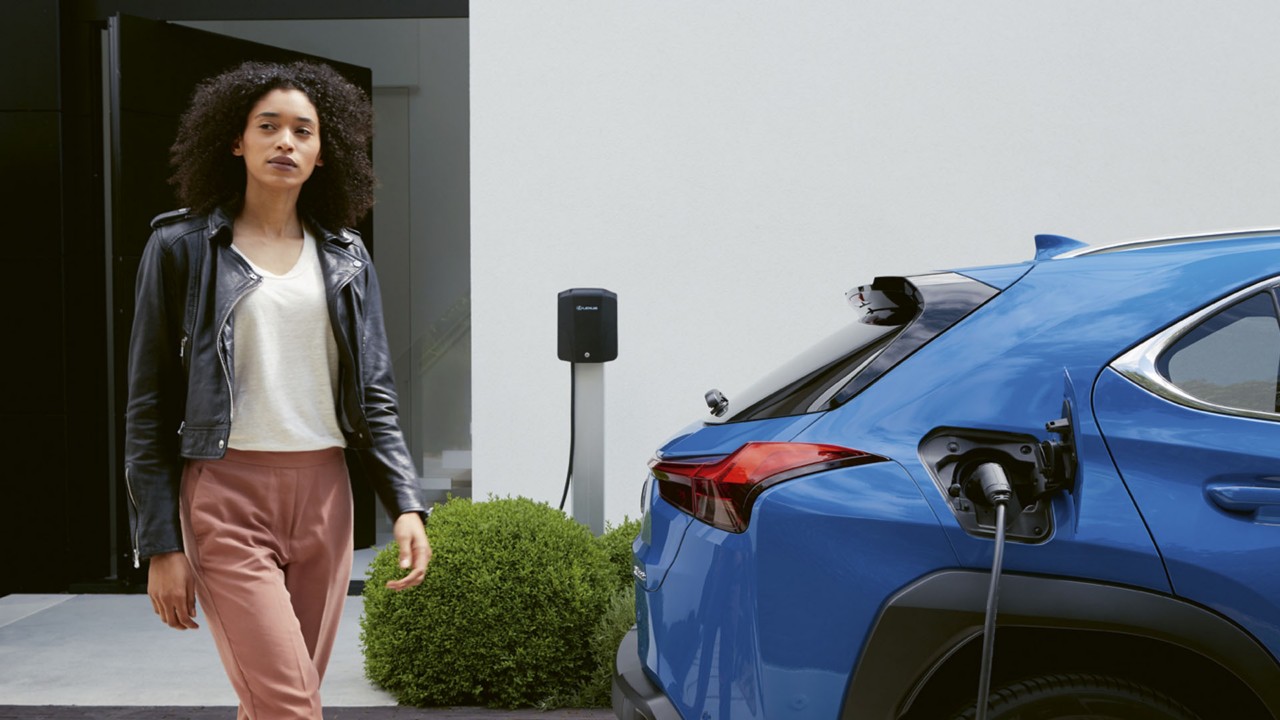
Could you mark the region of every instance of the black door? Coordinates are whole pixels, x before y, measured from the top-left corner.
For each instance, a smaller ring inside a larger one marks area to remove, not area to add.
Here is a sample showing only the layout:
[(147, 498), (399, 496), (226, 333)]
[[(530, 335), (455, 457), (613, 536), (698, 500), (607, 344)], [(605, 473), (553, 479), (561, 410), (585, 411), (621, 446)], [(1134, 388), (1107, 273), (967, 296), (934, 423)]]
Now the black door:
[[(149, 220), (157, 214), (173, 209), (176, 202), (167, 180), (169, 176), (168, 151), (194, 87), (200, 81), (247, 60), (286, 62), (303, 59), (327, 62), (371, 96), (372, 70), (315, 56), (153, 20), (118, 15), (110, 19), (107, 40), (109, 151), (107, 173), (108, 240), (112, 305), (111, 347), (113, 368), (112, 405), (114, 436), (110, 475), (112, 507), (103, 509), (112, 515), (111, 547), (102, 551), (111, 554), (115, 576), (129, 585), (145, 582), (145, 567), (136, 571), (132, 564), (123, 473), (124, 412), (127, 400), (127, 352), (133, 314), (135, 278), (140, 256), (149, 234)], [(374, 541), (374, 497), (361, 478), (355, 478), (356, 547), (370, 546)], [(359, 228), (372, 249), (372, 219), (368, 216)]]

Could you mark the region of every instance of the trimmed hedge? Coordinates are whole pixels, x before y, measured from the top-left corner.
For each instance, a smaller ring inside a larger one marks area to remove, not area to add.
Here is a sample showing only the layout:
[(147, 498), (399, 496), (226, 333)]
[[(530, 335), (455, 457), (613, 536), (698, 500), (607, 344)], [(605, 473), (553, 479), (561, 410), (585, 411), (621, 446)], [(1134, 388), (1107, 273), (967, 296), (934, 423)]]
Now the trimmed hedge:
[(633, 544), (641, 528), (641, 520), (625, 520), (620, 526), (608, 528), (596, 541), (603, 549), (608, 559), (612, 583), (610, 599), (587, 641), (592, 667), (591, 675), (583, 685), (569, 695), (551, 695), (538, 704), (540, 708), (546, 710), (562, 707), (607, 707), (611, 706), (612, 680), (617, 649), (624, 635), (636, 623), (635, 588), (633, 576)]
[(624, 518), (623, 524), (613, 527), (607, 527), (605, 533), (596, 540), (603, 547), (618, 589), (632, 589), (634, 585), (633, 572), (633, 545), (641, 529), (641, 521)]
[(366, 674), (373, 682), (393, 694), (400, 703), (414, 705), (486, 705), (494, 707), (524, 707), (553, 696), (568, 697), (599, 672), (590, 641), (617, 586), (616, 570), (611, 568), (604, 546), (586, 528), (552, 507), (523, 498), (494, 499), (478, 503), (456, 498), (433, 510), (429, 530), (434, 556), (421, 586), (399, 593), (384, 588), (386, 581), (404, 575), (398, 566), (398, 550), (393, 542), (376, 557), (364, 589), (365, 609), (361, 622)]
[(636, 622), (635, 593), (634, 588), (624, 588), (614, 593), (588, 640), (588, 647), (593, 660), (593, 670), (586, 683), (568, 695), (553, 695), (539, 703), (539, 709), (548, 710), (564, 707), (610, 707), (612, 700), (612, 681), (617, 649), (623, 637)]

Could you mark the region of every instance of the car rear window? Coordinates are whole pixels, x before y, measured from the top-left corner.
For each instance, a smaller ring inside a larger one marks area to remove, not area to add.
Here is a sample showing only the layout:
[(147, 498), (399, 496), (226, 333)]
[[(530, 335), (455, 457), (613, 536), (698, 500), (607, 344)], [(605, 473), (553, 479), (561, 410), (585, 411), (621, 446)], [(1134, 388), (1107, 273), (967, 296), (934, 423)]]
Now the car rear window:
[(905, 278), (878, 278), (871, 284), (847, 293), (860, 317), (803, 352), (746, 389), (729, 398), (729, 411), (720, 421), (733, 422), (790, 416), (833, 409), (852, 398), (897, 364), (999, 292), (993, 287), (959, 275), (949, 273)]

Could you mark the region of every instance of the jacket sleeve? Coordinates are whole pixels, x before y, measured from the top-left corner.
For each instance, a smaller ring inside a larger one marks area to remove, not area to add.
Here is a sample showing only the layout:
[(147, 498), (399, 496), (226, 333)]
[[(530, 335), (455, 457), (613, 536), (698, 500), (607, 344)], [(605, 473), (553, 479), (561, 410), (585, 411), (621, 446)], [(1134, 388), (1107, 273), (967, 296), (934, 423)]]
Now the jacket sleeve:
[(366, 263), (366, 280), (362, 307), (360, 348), (361, 358), (363, 408), (371, 436), (366, 446), (358, 449), (361, 464), (383, 505), (393, 519), (406, 512), (426, 512), (426, 506), (418, 483), (416, 470), (399, 424), (397, 395), (385, 327), (379, 282), (372, 263)]
[(178, 514), (179, 492), (183, 462), (179, 454), (178, 433), (185, 399), (179, 343), (181, 334), (182, 300), (177, 288), (171, 253), (167, 252), (161, 234), (158, 230), (150, 238), (141, 258), (135, 293), (135, 310), (129, 349), (125, 447), (125, 476), (128, 494), (135, 568), (141, 559), (165, 552), (182, 550), (182, 539)]

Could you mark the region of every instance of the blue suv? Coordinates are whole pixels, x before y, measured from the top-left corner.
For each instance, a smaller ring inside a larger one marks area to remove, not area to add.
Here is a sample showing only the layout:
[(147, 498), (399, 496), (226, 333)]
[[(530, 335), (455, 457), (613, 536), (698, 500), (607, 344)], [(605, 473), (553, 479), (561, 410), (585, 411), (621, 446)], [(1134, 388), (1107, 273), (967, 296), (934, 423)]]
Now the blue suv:
[(1280, 230), (1154, 240), (1095, 248), (1059, 236), (1039, 236), (1033, 262), (908, 277), (882, 277), (848, 293), (859, 318), (741, 393), (707, 393), (711, 415), (680, 432), (657, 451), (646, 486), (643, 529), (633, 548), (638, 623), (618, 649), (612, 704), (618, 718), (706, 720), (768, 718), (1064, 720), (1068, 718), (1251, 720), (1280, 716)]

